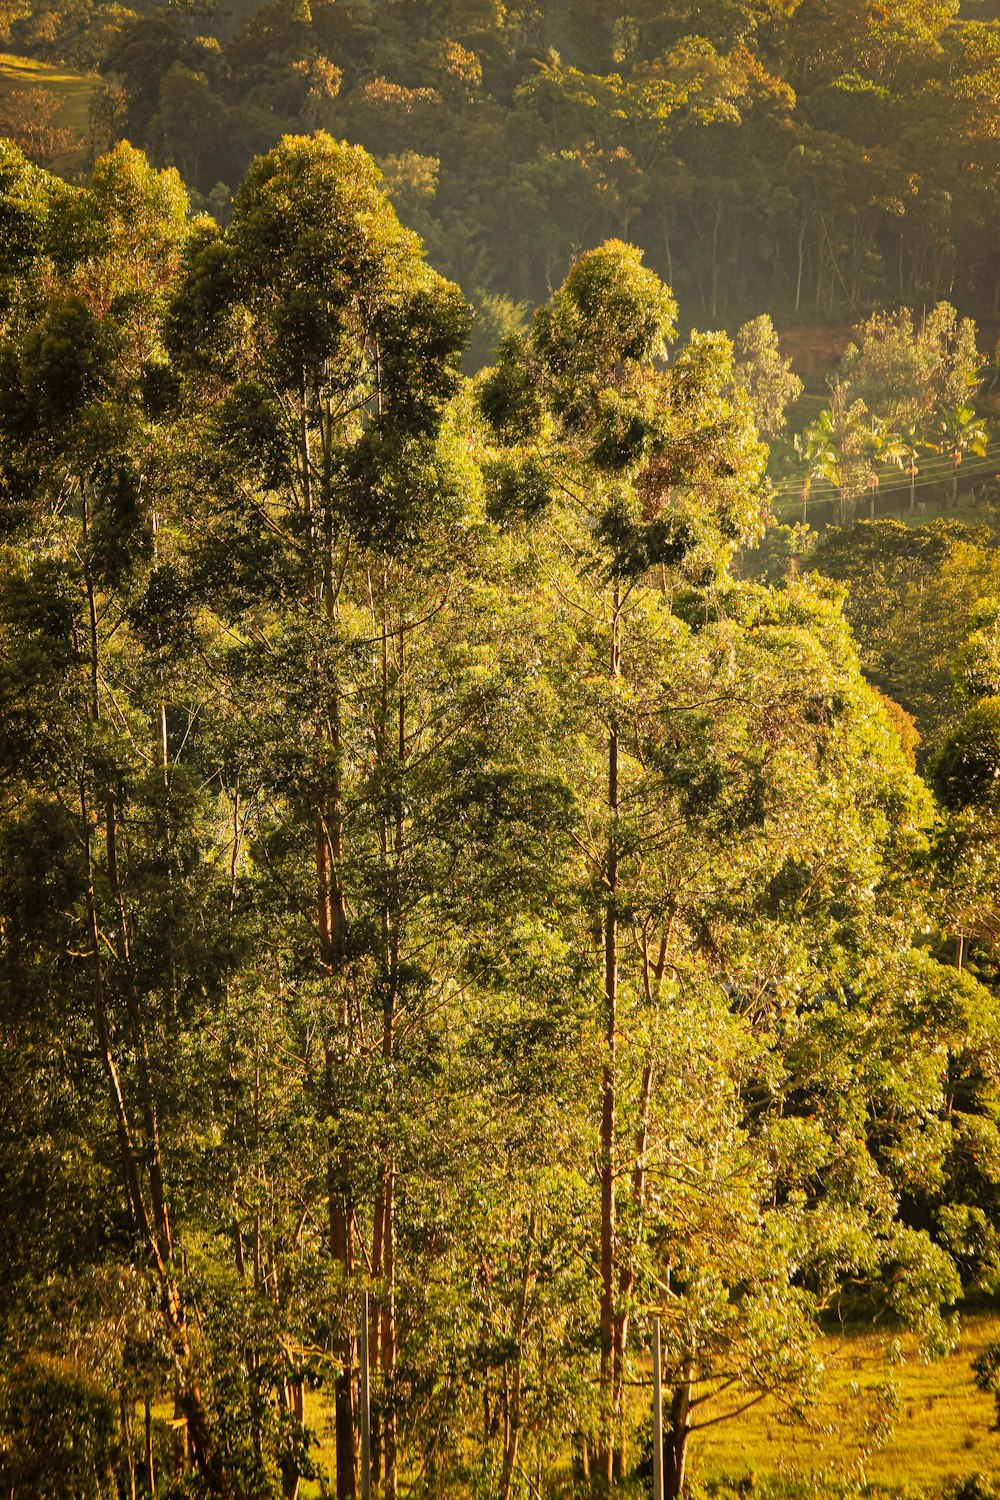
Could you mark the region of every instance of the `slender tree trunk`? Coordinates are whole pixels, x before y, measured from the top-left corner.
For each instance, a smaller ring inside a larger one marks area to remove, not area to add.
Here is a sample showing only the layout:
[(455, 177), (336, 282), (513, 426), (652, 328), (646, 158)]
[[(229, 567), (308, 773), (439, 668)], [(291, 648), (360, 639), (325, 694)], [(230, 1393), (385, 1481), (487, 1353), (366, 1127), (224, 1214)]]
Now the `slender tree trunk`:
[[(295, 1377), (284, 1384), (282, 1391), (282, 1400), (286, 1411), (300, 1429), (304, 1426), (304, 1385), (301, 1377)], [(283, 1473), (282, 1482), (283, 1500), (298, 1500), (300, 1488), (300, 1474), (292, 1468)]]
[(126, 1452), (128, 1494), (129, 1500), (137, 1500), (134, 1406), (124, 1386), (119, 1390), (122, 1437)]
[(636, 1155), (631, 1187), (632, 1205), (636, 1223), (635, 1240), (629, 1246), (629, 1254), (622, 1253), (618, 1279), (618, 1305), (614, 1319), (614, 1348), (613, 1352), (615, 1421), (618, 1439), (614, 1464), (614, 1474), (619, 1478), (626, 1472), (627, 1460), (624, 1400), (625, 1365), (630, 1324), (628, 1306), (636, 1286), (638, 1242), (640, 1238), (645, 1195), (645, 1156), (647, 1145), (649, 1111), (654, 1070), (651, 1053), (645, 1061), (640, 1092), (639, 1121), (636, 1131), (635, 1150)]
[(386, 1166), (385, 1211), (385, 1240), (383, 1270), (384, 1298), (381, 1319), (381, 1357), (385, 1401), (382, 1426), (382, 1445), (384, 1468), (384, 1500), (396, 1500), (398, 1482), (397, 1465), (397, 1424), (394, 1387), (396, 1367), (395, 1271), (394, 1218), (394, 1190), (393, 1169), (391, 1159)]
[[(406, 854), (405, 800), (401, 785), (405, 770), (407, 707), (405, 635), (402, 626), (392, 631), (388, 615), (388, 573), (384, 567), (381, 580), (382, 683), (378, 740), (380, 756), (394, 769), (397, 789), (393, 805), (385, 809), (381, 837), (385, 892), (382, 915), (383, 981), (382, 1053), (388, 1088), (395, 1051), (395, 1020), (399, 1002), (402, 943), (401, 885)], [(396, 1500), (398, 1488), (397, 1421), (395, 1383), (397, 1354), (394, 1215), (396, 1162), (391, 1133), (387, 1135), (373, 1237), (373, 1262), (383, 1287), (378, 1331), (377, 1357), (382, 1376), (383, 1403), (379, 1416), (380, 1458), (384, 1466), (384, 1500)], [(387, 1132), (390, 1128), (392, 1103), (391, 1094), (387, 1097)], [(395, 645), (396, 664), (390, 665), (390, 644)]]
[(507, 1419), (505, 1423), (505, 1443), (500, 1482), (500, 1500), (510, 1500), (511, 1491), (521, 1435), (522, 1354), (529, 1291), (533, 1275), (533, 1246), (535, 1231), (535, 1212), (533, 1208), (530, 1218), (513, 1333), (515, 1356), (507, 1404)]
[(162, 1236), (150, 1218), (142, 1189), (138, 1155), (135, 1149), (119, 1073), (113, 1054), (102, 967), (90, 853), (89, 816), (86, 799), (82, 796), (85, 854), (88, 872), (86, 902), (91, 953), (92, 989), (97, 1035), (112, 1100), (121, 1165), (134, 1224), (139, 1235), (149, 1250), (151, 1263), (160, 1283), (160, 1305), (182, 1381), (177, 1398), (178, 1407), (186, 1419), (195, 1461), (212, 1494), (229, 1495), (228, 1480), (215, 1452), (200, 1386), (194, 1374), (192, 1356), (183, 1305), (162, 1253)]
[(175, 1359), (181, 1371), (181, 1383), (176, 1403), (186, 1420), (186, 1431), (196, 1465), (210, 1492), (225, 1497), (232, 1495), (230, 1482), (217, 1453), (212, 1437), (202, 1391), (193, 1369), (193, 1361), (184, 1309), (176, 1286), (171, 1277), (164, 1277), (161, 1283), (161, 1306), (170, 1331)]
[(86, 878), (86, 903), (92, 994), (96, 1030), (104, 1068), (108, 1081), (123, 1176), (134, 1225), (146, 1244), (153, 1239), (141, 1182), (137, 1154), (134, 1144), (120, 1075), (113, 1052), (101, 953), (100, 935), (97, 918), (91, 847), (90, 812), (84, 787), (81, 783), (81, 825), (83, 829)]
[(151, 1400), (148, 1394), (144, 1398), (145, 1456), (147, 1485), (151, 1500), (155, 1500), (156, 1492), (153, 1433), (152, 1408)]
[(691, 1365), (685, 1366), (684, 1379), (675, 1388), (672, 1401), (671, 1420), (671, 1430), (665, 1445), (667, 1450), (664, 1474), (665, 1500), (679, 1500), (683, 1492), (690, 1425), (691, 1369)]
[(125, 981), (126, 1006), (132, 1026), (134, 1044), (141, 1063), (141, 1105), (149, 1159), (149, 1177), (155, 1229), (163, 1264), (168, 1264), (172, 1255), (172, 1241), (164, 1182), (158, 1114), (155, 1101), (155, 1086), (149, 1041), (132, 958), (128, 922), (118, 860), (117, 807), (113, 796), (107, 799), (105, 812), (107, 874), (115, 911), (116, 953)]
[[(333, 1007), (339, 1023), (339, 1047), (326, 1052), (327, 1087), (334, 1116), (335, 1068), (348, 1057), (351, 1045), (346, 959), (347, 912), (343, 870), (344, 848), (341, 726), (339, 692), (334, 683), (327, 709), (331, 770), (314, 808), (317, 915), (320, 965), (329, 977)], [(347, 1323), (337, 1349), (341, 1368), (335, 1382), (336, 1484), (338, 1500), (353, 1500), (356, 1490), (356, 1461), (353, 1377), (353, 1339)], [(335, 1128), (331, 1127), (327, 1168), (327, 1188), (330, 1253), (348, 1285), (353, 1268), (351, 1173)], [(322, 614), (329, 626), (335, 619), (332, 510), (327, 496), (322, 523)], [(312, 502), (309, 487), (311, 473), (307, 431), (303, 423), (303, 465), (305, 506), (312, 525)]]
[[(614, 1397), (615, 1382), (614, 1341), (616, 1213), (614, 1160), (617, 1096), (617, 1065), (616, 1061), (618, 968), (617, 896), (618, 890), (618, 829), (619, 734), (615, 704), (608, 732), (607, 805), (610, 821), (605, 861), (604, 974), (604, 1012), (605, 1056), (603, 1072), (600, 1143), (601, 1210), (600, 1243), (601, 1301), (600, 1308), (601, 1363), (600, 1372), (602, 1445), (599, 1460), (599, 1475), (609, 1488), (612, 1482), (615, 1428)], [(612, 626), (609, 677), (614, 684), (621, 676), (620, 585), (616, 578), (612, 597)]]
[[(614, 1467), (617, 1475), (625, 1475), (627, 1463), (624, 1399), (626, 1358), (630, 1323), (628, 1307), (636, 1285), (638, 1252), (641, 1239), (645, 1203), (646, 1165), (650, 1111), (655, 1071), (654, 1040), (651, 1039), (643, 1069), (634, 1146), (635, 1156), (632, 1174), (631, 1189), (634, 1230), (627, 1249), (621, 1248), (618, 1284), (618, 1305), (615, 1315), (614, 1367), (615, 1371), (615, 1405), (618, 1445)], [(647, 932), (642, 934), (643, 979), (645, 997), (650, 1014), (658, 1010), (672, 922), (669, 917), (664, 925), (655, 957), (650, 956)]]
[[(95, 1028), (110, 1093), (121, 1167), (134, 1226), (146, 1248), (159, 1284), (160, 1305), (180, 1375), (178, 1403), (186, 1419), (195, 1461), (210, 1493), (229, 1496), (229, 1482), (214, 1446), (200, 1385), (196, 1379), (183, 1304), (170, 1272), (172, 1248), (167, 1209), (149, 1048), (128, 943), (128, 932), (118, 868), (116, 811), (113, 797), (106, 800), (106, 854), (116, 925), (115, 954), (124, 977), (126, 1005), (141, 1062), (140, 1097), (146, 1136), (144, 1155), (148, 1161), (152, 1214), (147, 1209), (140, 1170), (141, 1156), (135, 1144), (120, 1073), (115, 1059), (97, 903), (93, 834), (96, 818), (88, 797), (86, 772), (81, 773), (79, 791), (85, 866), (85, 902)], [(100, 718), (99, 681), (99, 616), (89, 557), (90, 535), (89, 498), (85, 482), (80, 483), (83, 514), (84, 572), (90, 631), (88, 716), (96, 726)]]
[[(337, 1352), (340, 1360), (340, 1370), (335, 1380), (334, 1399), (336, 1453), (336, 1483), (338, 1500), (353, 1500), (356, 1488), (353, 1382), (353, 1340), (346, 1322), (345, 1329), (339, 1341)], [(349, 1198), (350, 1190), (341, 1148), (332, 1129), (328, 1165), (328, 1205), (330, 1254), (335, 1263), (343, 1268), (345, 1279), (349, 1278), (353, 1268), (353, 1252)], [(327, 1068), (330, 1090), (333, 1091), (333, 1070), (338, 1060), (327, 1050)]]

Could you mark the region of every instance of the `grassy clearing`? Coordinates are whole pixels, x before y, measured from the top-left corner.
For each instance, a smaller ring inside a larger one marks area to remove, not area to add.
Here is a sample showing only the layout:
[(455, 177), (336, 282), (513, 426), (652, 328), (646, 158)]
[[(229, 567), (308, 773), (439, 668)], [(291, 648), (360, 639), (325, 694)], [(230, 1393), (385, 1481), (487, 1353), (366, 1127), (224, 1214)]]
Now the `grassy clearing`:
[[(970, 1363), (987, 1342), (1000, 1338), (1000, 1318), (974, 1317), (965, 1322), (956, 1351), (942, 1360), (922, 1361), (914, 1339), (869, 1334), (822, 1342), (828, 1376), (823, 1399), (804, 1422), (788, 1423), (776, 1411), (759, 1408), (692, 1438), (692, 1475), (706, 1481), (739, 1478), (748, 1474), (811, 1481), (820, 1489), (824, 1481), (865, 1480), (898, 1495), (943, 1495), (972, 1472), (1000, 1474), (1000, 1434), (990, 1431), (995, 1416), (993, 1399), (975, 1389)], [(888, 1380), (895, 1384), (900, 1404), (892, 1435), (882, 1450), (863, 1460), (864, 1428), (876, 1404), (864, 1393)]]
[(79, 73), (62, 66), (50, 66), (32, 59), (9, 54), (0, 54), (0, 99), (6, 98), (13, 90), (42, 89), (55, 93), (61, 105), (56, 123), (83, 139), (87, 136), (89, 129), (89, 107), (91, 96), (100, 85), (100, 79), (95, 75)]
[[(863, 1486), (905, 1500), (939, 1500), (971, 1473), (1000, 1475), (1000, 1434), (990, 1431), (995, 1417), (993, 1400), (975, 1389), (970, 1363), (987, 1342), (1000, 1339), (1000, 1316), (976, 1316), (964, 1321), (957, 1349), (944, 1359), (923, 1361), (914, 1338), (862, 1332), (821, 1342), (827, 1374), (823, 1397), (804, 1420), (790, 1421), (775, 1407), (762, 1406), (691, 1437), (690, 1477), (696, 1486), (740, 1485), (746, 1491), (750, 1478), (783, 1493), (820, 1497)], [(877, 1388), (891, 1380), (900, 1402), (891, 1437), (882, 1449), (864, 1455), (867, 1428), (878, 1409)], [(317, 1456), (328, 1471), (335, 1455), (325, 1395), (319, 1392), (307, 1395), (307, 1420), (319, 1439)], [(321, 1495), (317, 1483), (302, 1485), (302, 1500)], [(630, 1496), (645, 1494), (642, 1483), (626, 1487)]]

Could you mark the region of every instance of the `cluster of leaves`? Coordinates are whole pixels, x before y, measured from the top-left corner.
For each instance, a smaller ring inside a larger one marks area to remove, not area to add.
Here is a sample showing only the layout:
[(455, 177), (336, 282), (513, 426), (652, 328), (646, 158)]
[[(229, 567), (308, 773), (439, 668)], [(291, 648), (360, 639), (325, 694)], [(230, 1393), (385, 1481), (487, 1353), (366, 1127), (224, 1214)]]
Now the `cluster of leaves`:
[[(383, 1496), (512, 1495), (570, 1452), (604, 1482), (628, 1470), (628, 1403), (652, 1307), (662, 1314), (673, 1412), (674, 1485), (702, 1416), (771, 1397), (797, 1409), (816, 1384), (813, 1333), (825, 1312), (885, 1312), (919, 1327), (930, 1349), (948, 1341), (945, 1313), (963, 1287), (997, 1276), (992, 1210), (996, 1027), (986, 988), (913, 935), (943, 929), (956, 882), (928, 844), (933, 808), (880, 697), (867, 686), (835, 593), (818, 582), (739, 583), (732, 559), (762, 528), (766, 452), (751, 417), (755, 388), (781, 402), (783, 370), (713, 334), (677, 339), (675, 298), (633, 247), (614, 240), (587, 254), (475, 385), (460, 375), (469, 309), (395, 216), (366, 153), (324, 135), (289, 137), (252, 165), (225, 228), (191, 215), (179, 178), (123, 145), (99, 161), (88, 188), (67, 189), (7, 147), (0, 161), (0, 378), (2, 800), (0, 804), (0, 1474), (35, 1493), (130, 1494), (170, 1463), (155, 1403), (175, 1399), (174, 1493), (286, 1496), (322, 1467), (340, 1496), (355, 1493), (359, 1298), (369, 1293), (375, 1481)], [(317, 1390), (334, 1428), (329, 1463), (320, 1467), (305, 1396)], [(458, 94), (479, 87), (467, 56), (435, 52)], [(990, 678), (992, 636), (968, 646), (969, 684)], [(132, 1431), (143, 1402), (149, 1440)]]

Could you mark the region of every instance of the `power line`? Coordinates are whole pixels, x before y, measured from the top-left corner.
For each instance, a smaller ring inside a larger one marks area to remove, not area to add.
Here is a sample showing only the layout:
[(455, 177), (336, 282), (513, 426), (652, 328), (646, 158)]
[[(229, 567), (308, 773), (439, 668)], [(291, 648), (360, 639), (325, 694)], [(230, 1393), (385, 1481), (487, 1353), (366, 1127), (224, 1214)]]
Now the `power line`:
[[(930, 472), (938, 477), (950, 475), (955, 467), (952, 460), (947, 457), (937, 457), (920, 466), (918, 472), (925, 476)], [(978, 460), (968, 460), (957, 467), (963, 472), (978, 471), (985, 467), (995, 467), (1000, 460), (1000, 449), (996, 455), (981, 455)], [(802, 486), (794, 481), (789, 480), (780, 485), (775, 486), (775, 493), (799, 494)], [(819, 484), (832, 486), (828, 480), (821, 479)], [(885, 472), (894, 473), (893, 469), (889, 469)]]
[[(953, 476), (955, 467), (949, 460), (928, 475), (929, 464), (917, 471), (924, 477), (911, 483), (908, 479), (890, 483), (881, 483), (874, 489), (875, 495), (903, 493), (938, 485)], [(978, 462), (967, 462), (959, 466), (959, 476), (994, 477), (998, 474), (999, 455), (987, 457)], [(793, 500), (801, 504), (803, 500), (802, 487), (791, 483), (782, 487), (776, 486), (772, 489), (772, 497), (778, 502)], [(823, 501), (836, 497), (836, 488), (825, 479), (818, 490), (811, 487), (805, 499)], [(866, 488), (851, 495), (852, 501), (870, 493)]]

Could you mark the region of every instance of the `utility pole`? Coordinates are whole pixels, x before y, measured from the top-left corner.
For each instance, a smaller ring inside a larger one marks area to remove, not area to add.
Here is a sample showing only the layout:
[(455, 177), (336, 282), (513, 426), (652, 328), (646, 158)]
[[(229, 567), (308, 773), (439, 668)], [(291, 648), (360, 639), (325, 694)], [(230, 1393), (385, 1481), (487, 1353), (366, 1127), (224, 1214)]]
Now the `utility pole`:
[(369, 1293), (365, 1291), (362, 1298), (362, 1308), (359, 1335), (360, 1380), (361, 1473), (361, 1500), (371, 1500), (371, 1444), (370, 1421), (369, 1358)]
[(662, 1369), (661, 1332), (659, 1316), (653, 1318), (653, 1500), (664, 1500), (663, 1453)]

